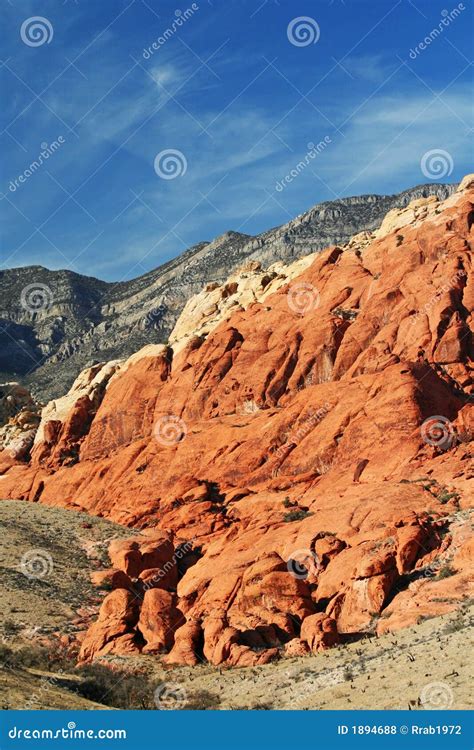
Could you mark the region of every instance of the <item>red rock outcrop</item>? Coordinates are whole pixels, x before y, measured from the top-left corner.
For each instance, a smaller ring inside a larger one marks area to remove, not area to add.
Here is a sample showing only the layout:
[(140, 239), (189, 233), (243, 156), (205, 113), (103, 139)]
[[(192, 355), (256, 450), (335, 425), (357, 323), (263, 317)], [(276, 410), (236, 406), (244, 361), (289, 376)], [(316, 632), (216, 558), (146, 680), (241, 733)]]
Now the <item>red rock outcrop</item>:
[(31, 394), (27, 389), (15, 382), (9, 383), (0, 383), (0, 473), (17, 461), (28, 460), (40, 419), (40, 406), (33, 398)]
[(124, 589), (116, 589), (106, 596), (103, 603), (97, 620), (88, 631), (82, 643), (80, 656), (81, 660), (86, 661), (92, 659), (95, 655), (135, 653), (139, 651), (132, 629), (138, 619), (138, 604), (134, 593)]
[(319, 613), (308, 616), (304, 621), (301, 628), (301, 640), (306, 642), (311, 651), (315, 652), (329, 648), (339, 643), (340, 639), (337, 628), (336, 621), (332, 619), (323, 613)]
[[(390, 216), (379, 232), (322, 252), (302, 274), (272, 293), (225, 318), (204, 337), (187, 335), (187, 345), (174, 356), (171, 347), (141, 353), (117, 370), (91, 409), (79, 398), (58, 426), (50, 420), (35, 445), (31, 463), (10, 465), (0, 479), (1, 497), (14, 497), (85, 510), (140, 529), (151, 525), (161, 541), (147, 551), (142, 540), (116, 544), (111, 551), (112, 565), (129, 576), (136, 590), (137, 610), (129, 614), (131, 592), (120, 588), (106, 598), (99, 618), (83, 644), (82, 658), (122, 649), (170, 650), (167, 661), (190, 664), (203, 659), (215, 664), (243, 665), (265, 662), (281, 652), (300, 654), (329, 645), (346, 634), (395, 628), (424, 616), (452, 609), (468, 592), (473, 569), (451, 563), (458, 553), (451, 528), (458, 523), (467, 531), (467, 514), (473, 503), (474, 371), (474, 282), (473, 259), (474, 180), (470, 178), (443, 204), (429, 199)], [(167, 562), (166, 581), (148, 587)], [(182, 558), (172, 559), (188, 543)]]

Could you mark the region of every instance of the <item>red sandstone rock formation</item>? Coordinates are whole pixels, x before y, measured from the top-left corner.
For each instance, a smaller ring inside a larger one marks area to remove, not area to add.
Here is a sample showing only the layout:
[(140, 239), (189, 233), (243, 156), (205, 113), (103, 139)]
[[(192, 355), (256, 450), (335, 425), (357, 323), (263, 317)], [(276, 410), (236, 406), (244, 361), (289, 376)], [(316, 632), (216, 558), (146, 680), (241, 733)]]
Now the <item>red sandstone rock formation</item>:
[(112, 545), (111, 564), (128, 577), (109, 574), (109, 583), (121, 586), (106, 597), (98, 619), (83, 641), (81, 658), (140, 650), (167, 651), (168, 663), (262, 664), (283, 651), (293, 656), (333, 645), (345, 634), (388, 630), (415, 622), (418, 617), (448, 611), (467, 595), (472, 581), (467, 512), (474, 502), (473, 250), (474, 180), (471, 176), (443, 205), (430, 201), (392, 217), (373, 242), (330, 248), (316, 257), (310, 267), (277, 292), (222, 321), (205, 339), (194, 336), (174, 358), (171, 348), (137, 358), (110, 380), (98, 405), (79, 398), (58, 430), (52, 422), (45, 425), (43, 442), (36, 442), (30, 465), (5, 461), (0, 495), (85, 510), (136, 527), (156, 526), (151, 536)]

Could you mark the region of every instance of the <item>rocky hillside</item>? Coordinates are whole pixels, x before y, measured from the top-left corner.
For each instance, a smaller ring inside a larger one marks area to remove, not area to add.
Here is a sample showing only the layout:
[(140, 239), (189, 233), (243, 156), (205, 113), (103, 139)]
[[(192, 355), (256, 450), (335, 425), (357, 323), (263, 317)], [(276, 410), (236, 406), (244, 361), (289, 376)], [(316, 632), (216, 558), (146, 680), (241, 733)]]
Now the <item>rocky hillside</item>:
[[(217, 668), (205, 663), (187, 667), (167, 665), (154, 655), (108, 656), (91, 665), (76, 666), (76, 640), (94, 617), (108, 591), (106, 578), (100, 573), (111, 539), (120, 539), (131, 532), (103, 519), (37, 503), (6, 501), (0, 503), (0, 526), (2, 534), (0, 592), (2, 615), (0, 623), (0, 708), (5, 709), (75, 709), (92, 710), (109, 708), (238, 709), (416, 709), (437, 708), (470, 709), (471, 661), (466, 644), (472, 640), (473, 605), (466, 600), (459, 610), (377, 638), (369, 635), (302, 658), (293, 656), (267, 665), (215, 672)], [(111, 668), (108, 679), (105, 664)]]
[(422, 198), (388, 214), (379, 229), (316, 254), (311, 263), (266, 272), (253, 267), (190, 302), (171, 337), (175, 346), (149, 345), (125, 361), (95, 367), (83, 372), (68, 395), (45, 407), (28, 463), (9, 448), (0, 453), (0, 495), (88, 512), (141, 530), (141, 535), (110, 545), (111, 568), (102, 573), (112, 590), (81, 643), (81, 661), (114, 654), (162, 654), (166, 663), (247, 666), (315, 652), (368, 633), (382, 634), (451, 611), (472, 596), (474, 451), (474, 265), (473, 261), (474, 175), (469, 175), (448, 199)]
[(192, 247), (180, 256), (151, 272), (131, 281), (119, 283), (108, 283), (66, 271), (51, 271), (38, 266), (0, 271), (0, 380), (18, 380), (30, 387), (35, 395), (44, 400), (61, 395), (68, 389), (79, 371), (88, 365), (129, 355), (148, 343), (165, 343), (187, 299), (207, 283), (224, 281), (232, 270), (252, 259), (267, 265), (279, 260), (286, 263), (335, 243), (345, 242), (354, 234), (364, 229), (375, 229), (389, 209), (407, 205), (410, 200), (428, 195), (446, 198), (455, 186), (430, 184), (417, 187), (393, 196), (368, 195), (322, 203), (287, 224), (254, 237), (230, 231), (210, 243), (204, 242)]

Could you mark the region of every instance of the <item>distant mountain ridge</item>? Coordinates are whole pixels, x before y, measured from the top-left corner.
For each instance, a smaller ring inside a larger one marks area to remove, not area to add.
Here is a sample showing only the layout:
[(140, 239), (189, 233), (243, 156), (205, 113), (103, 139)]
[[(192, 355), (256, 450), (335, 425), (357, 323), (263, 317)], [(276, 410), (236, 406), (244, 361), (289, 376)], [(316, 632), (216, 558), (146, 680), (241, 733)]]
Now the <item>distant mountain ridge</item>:
[[(250, 260), (258, 260), (265, 266), (279, 260), (287, 263), (303, 255), (321, 250), (329, 245), (343, 243), (359, 231), (377, 229), (388, 210), (405, 206), (413, 199), (435, 195), (443, 200), (455, 191), (456, 185), (425, 184), (409, 189), (395, 195), (364, 195), (320, 203), (287, 223), (254, 236), (229, 231), (210, 242), (199, 243), (156, 269), (130, 281), (110, 283), (64, 270), (52, 271), (37, 265), (0, 271), (0, 380), (17, 380), (29, 386), (37, 397), (46, 400), (65, 392), (81, 369), (95, 362), (128, 356), (146, 344), (166, 341), (187, 299), (211, 281), (223, 282), (231, 271)], [(36, 287), (46, 295), (48, 304), (37, 311), (25, 304), (25, 288), (34, 295)]]

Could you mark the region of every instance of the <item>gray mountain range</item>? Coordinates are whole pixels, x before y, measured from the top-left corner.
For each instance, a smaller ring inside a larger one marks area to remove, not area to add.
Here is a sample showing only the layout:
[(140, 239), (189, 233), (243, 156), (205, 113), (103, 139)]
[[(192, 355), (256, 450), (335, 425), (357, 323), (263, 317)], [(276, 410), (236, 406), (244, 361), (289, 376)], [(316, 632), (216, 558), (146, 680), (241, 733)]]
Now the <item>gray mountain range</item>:
[(210, 281), (223, 282), (232, 271), (250, 260), (259, 260), (264, 267), (278, 260), (289, 262), (303, 255), (320, 250), (331, 244), (344, 243), (353, 235), (365, 229), (376, 229), (389, 209), (406, 206), (412, 199), (433, 195), (445, 200), (455, 189), (455, 185), (428, 184), (409, 189), (396, 195), (365, 195), (321, 203), (286, 224), (254, 236), (229, 231), (210, 242), (203, 242), (193, 246), (174, 259), (148, 273), (130, 281), (111, 283), (65, 270), (52, 271), (37, 265), (0, 271), (0, 381), (16, 380), (28, 386), (37, 398), (44, 401), (64, 394), (82, 368), (98, 362), (127, 356), (147, 344), (166, 342), (177, 318), (188, 298)]

